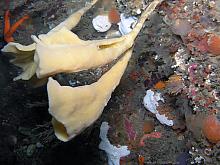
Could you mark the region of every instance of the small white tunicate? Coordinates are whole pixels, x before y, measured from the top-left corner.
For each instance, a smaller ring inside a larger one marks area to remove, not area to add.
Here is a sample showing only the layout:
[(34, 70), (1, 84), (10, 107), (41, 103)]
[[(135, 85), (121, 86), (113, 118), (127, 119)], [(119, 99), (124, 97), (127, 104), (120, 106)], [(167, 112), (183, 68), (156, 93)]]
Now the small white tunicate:
[(137, 22), (138, 19), (135, 17), (134, 16), (130, 17), (125, 17), (125, 15), (123, 14), (120, 15), (121, 21), (118, 23), (119, 27), (119, 31), (120, 31), (122, 35), (126, 35), (126, 34), (130, 33), (135, 26)]
[(174, 124), (173, 120), (169, 120), (164, 114), (162, 115), (161, 116), (158, 112), (156, 115), (156, 117), (162, 125), (163, 124), (164, 124), (168, 126), (173, 126)]
[(141, 14), (141, 10), (139, 9), (137, 9), (136, 13), (139, 14)]
[(147, 90), (146, 93), (146, 94), (143, 101), (145, 108), (149, 110), (151, 112), (155, 114), (157, 113), (157, 109), (156, 109), (159, 104), (158, 101), (160, 101), (164, 102), (164, 100), (160, 95), (160, 93), (153, 93), (155, 92), (151, 90)]
[(161, 116), (157, 110), (157, 108), (159, 105), (158, 101), (160, 101), (164, 102), (164, 99), (162, 98), (160, 93), (152, 91), (153, 90), (147, 90), (143, 102), (145, 108), (156, 115), (156, 117), (162, 125), (163, 124), (164, 124), (168, 126), (173, 126), (174, 124), (173, 120), (169, 120), (164, 114), (162, 115)]
[(120, 165), (120, 158), (126, 156), (130, 154), (130, 151), (129, 151), (127, 146), (121, 146), (117, 147), (112, 145), (109, 140), (107, 136), (108, 130), (109, 130), (109, 126), (107, 122), (102, 122), (100, 129), (100, 133), (99, 137), (101, 138), (101, 141), (99, 145), (99, 149), (104, 150), (106, 153), (108, 157), (108, 165)]
[(108, 16), (104, 15), (99, 15), (95, 17), (92, 21), (93, 26), (96, 31), (100, 32), (104, 32), (108, 31), (111, 27), (111, 23), (109, 21)]

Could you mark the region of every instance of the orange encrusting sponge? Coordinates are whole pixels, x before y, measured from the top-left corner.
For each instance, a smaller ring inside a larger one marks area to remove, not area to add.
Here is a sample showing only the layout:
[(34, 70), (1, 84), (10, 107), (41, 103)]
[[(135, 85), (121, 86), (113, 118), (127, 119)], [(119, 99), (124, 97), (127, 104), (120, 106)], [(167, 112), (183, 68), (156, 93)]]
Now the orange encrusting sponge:
[(116, 23), (120, 22), (120, 15), (117, 9), (115, 8), (111, 8), (108, 14), (109, 22), (114, 24), (118, 24)]
[(219, 55), (220, 55), (220, 36), (216, 35), (214, 35), (210, 37), (208, 43), (208, 48), (209, 52), (216, 56)]
[(204, 119), (202, 129), (203, 133), (208, 140), (213, 143), (216, 143), (220, 141), (220, 123), (216, 117), (215, 115), (211, 115), (209, 116)]

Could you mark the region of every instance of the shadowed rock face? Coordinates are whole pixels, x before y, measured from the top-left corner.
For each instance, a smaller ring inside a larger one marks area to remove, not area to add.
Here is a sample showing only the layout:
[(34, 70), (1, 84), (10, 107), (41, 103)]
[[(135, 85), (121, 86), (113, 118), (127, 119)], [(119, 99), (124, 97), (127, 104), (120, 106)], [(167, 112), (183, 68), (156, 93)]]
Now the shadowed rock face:
[(8, 81), (11, 81), (7, 78), (9, 78), (8, 74), (9, 68), (11, 66), (7, 66), (9, 65), (8, 61), (9, 60), (4, 57), (3, 56), (0, 51), (0, 91), (6, 86), (7, 86)]
[(0, 82), (0, 89), (4, 88), (4, 85), (5, 87), (7, 82), (5, 76), (6, 71), (2, 62), (1, 60), (0, 62), (1, 68), (0, 77), (1, 81)]

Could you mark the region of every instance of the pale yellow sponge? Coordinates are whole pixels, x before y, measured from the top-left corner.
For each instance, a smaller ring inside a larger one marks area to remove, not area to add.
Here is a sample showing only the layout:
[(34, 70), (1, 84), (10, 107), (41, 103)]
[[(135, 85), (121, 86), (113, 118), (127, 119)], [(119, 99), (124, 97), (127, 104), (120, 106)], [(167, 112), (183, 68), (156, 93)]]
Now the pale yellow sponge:
[(141, 29), (145, 21), (154, 10), (157, 5), (162, 1), (160, 0), (156, 0), (151, 3), (143, 13), (134, 29), (128, 34), (119, 38), (98, 40), (86, 41), (79, 39), (77, 35), (73, 33), (65, 27), (60, 29), (54, 33), (42, 36), (37, 37), (33, 35), (33, 38), (36, 43), (36, 50), (34, 59), (37, 66), (36, 75), (37, 73), (38, 78), (41, 78), (53, 75), (59, 73), (65, 73), (78, 72), (83, 70), (87, 70), (92, 68), (96, 68), (107, 64), (116, 59), (127, 50), (133, 46), (134, 41)]
[(55, 80), (50, 77), (48, 82), (47, 87), (49, 102), (49, 112), (53, 117), (52, 123), (54, 128), (55, 134), (57, 138), (63, 141), (67, 141), (79, 134), (82, 131), (96, 121), (101, 114), (104, 108), (107, 104), (110, 98), (112, 93), (119, 83), (122, 76), (126, 68), (132, 53), (132, 51), (130, 48), (121, 59), (119, 59), (117, 63), (96, 82), (90, 85), (80, 86), (78, 87), (62, 86)]
[[(11, 61), (13, 64), (17, 66), (22, 68), (23, 72), (18, 76), (13, 79), (15, 80), (20, 80), (18, 79), (25, 80), (29, 80), (36, 72), (37, 65), (34, 61), (34, 55), (36, 47), (36, 44), (34, 43), (26, 46), (15, 42), (9, 42), (2, 50), (2, 52), (14, 53), (15, 59)], [(46, 40), (50, 40), (49, 38), (50, 34), (57, 33), (55, 32), (65, 27), (66, 28), (70, 30), (76, 26), (79, 22), (83, 14), (93, 6), (98, 0), (93, 0), (92, 2), (87, 5), (83, 8), (77, 11), (71, 15), (65, 20), (58, 25), (47, 33), (48, 34), (45, 34), (39, 35)], [(48, 36), (45, 39), (44, 35)], [(53, 38), (50, 39), (53, 40)], [(61, 43), (63, 42), (61, 41), (60, 41)], [(43, 38), (42, 41), (43, 43)]]

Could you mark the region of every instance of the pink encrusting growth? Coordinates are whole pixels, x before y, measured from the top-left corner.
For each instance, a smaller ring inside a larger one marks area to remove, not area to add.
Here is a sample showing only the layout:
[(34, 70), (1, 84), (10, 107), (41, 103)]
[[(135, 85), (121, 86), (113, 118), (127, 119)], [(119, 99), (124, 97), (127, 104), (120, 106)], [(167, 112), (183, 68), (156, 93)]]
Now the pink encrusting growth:
[(189, 77), (191, 82), (194, 82), (195, 80), (195, 74), (194, 76), (197, 66), (197, 64), (191, 64), (188, 69)]
[(162, 134), (159, 132), (153, 132), (149, 134), (145, 134), (141, 139), (139, 143), (139, 146), (144, 146), (145, 144), (145, 142), (143, 142), (147, 139), (152, 138), (157, 138), (155, 139), (161, 138)]
[(135, 130), (131, 122), (132, 121), (130, 121), (126, 118), (125, 117), (124, 124), (125, 128), (128, 138), (129, 141), (132, 141), (136, 139), (136, 135), (137, 135)]

